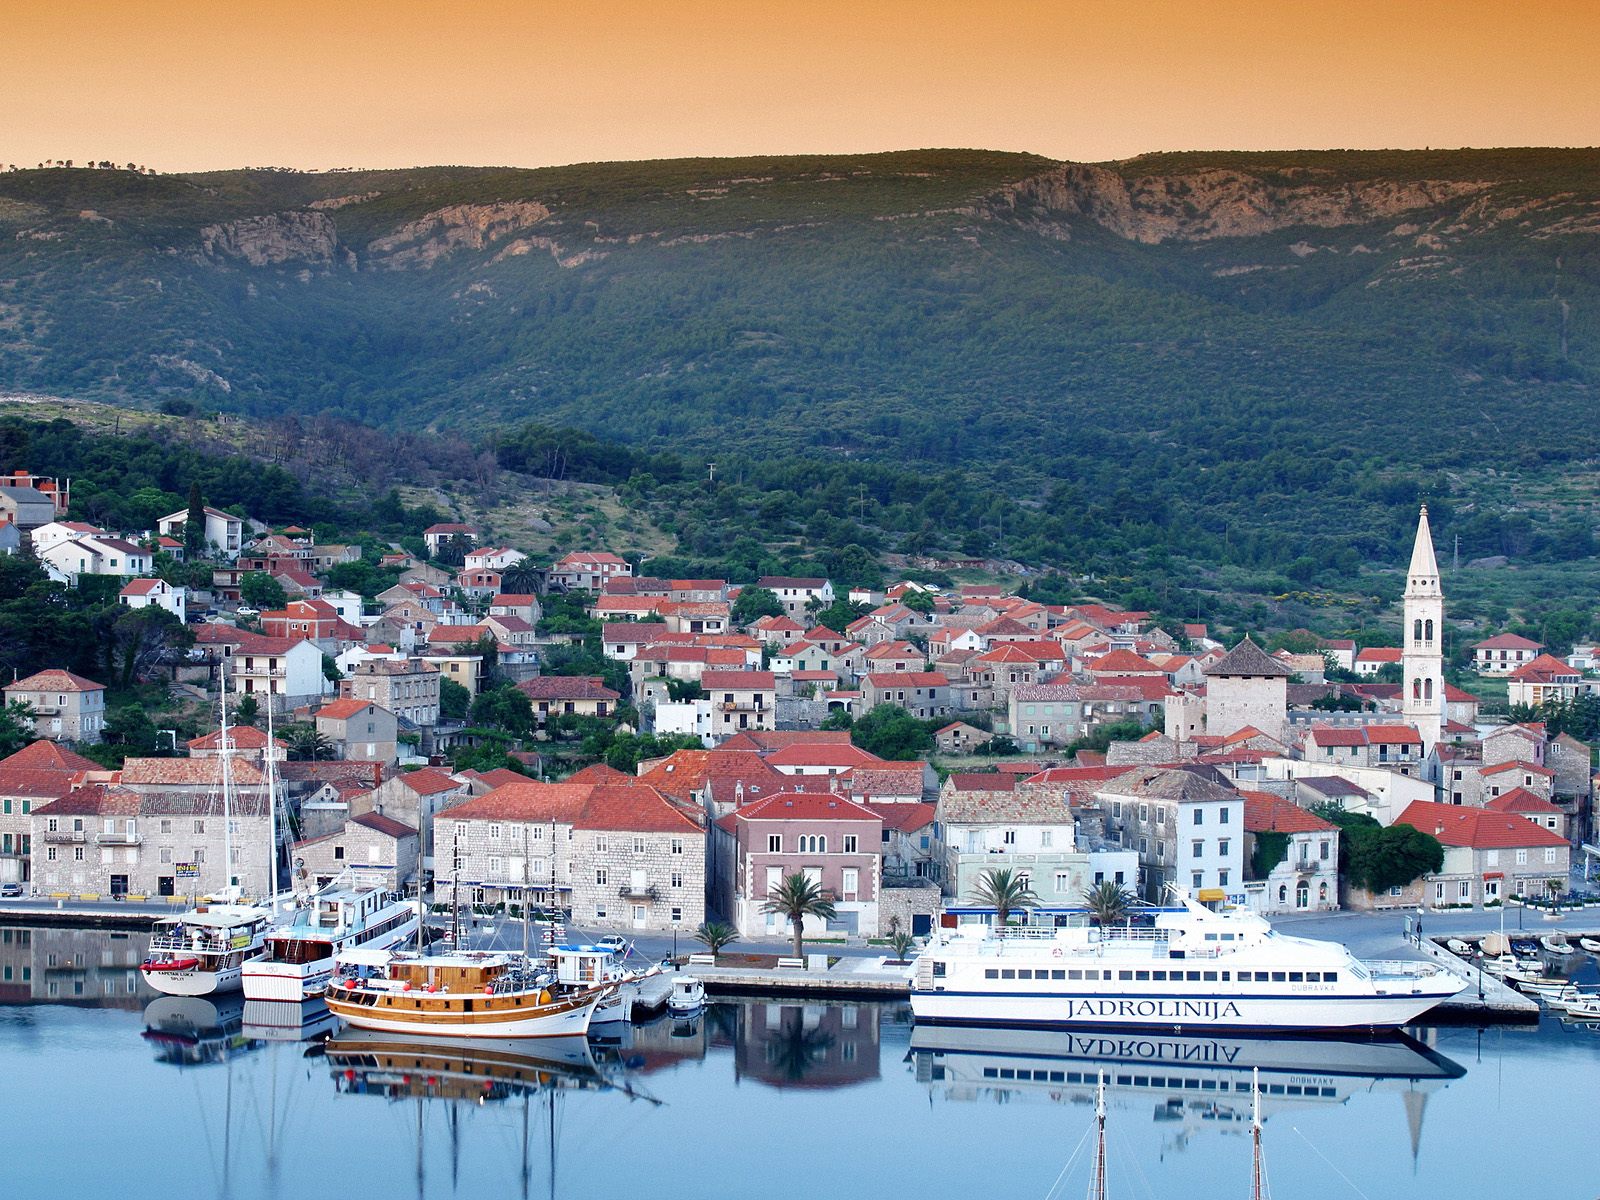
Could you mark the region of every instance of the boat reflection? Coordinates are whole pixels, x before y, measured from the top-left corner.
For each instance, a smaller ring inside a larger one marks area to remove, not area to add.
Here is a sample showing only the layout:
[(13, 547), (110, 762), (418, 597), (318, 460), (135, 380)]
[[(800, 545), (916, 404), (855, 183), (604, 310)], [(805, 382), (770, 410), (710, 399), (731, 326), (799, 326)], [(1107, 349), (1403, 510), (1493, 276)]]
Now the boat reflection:
[(1109, 1103), (1128, 1109), (1145, 1100), (1153, 1102), (1153, 1121), (1176, 1123), (1179, 1145), (1199, 1126), (1249, 1128), (1252, 1074), (1258, 1071), (1264, 1115), (1300, 1107), (1342, 1104), (1358, 1094), (1390, 1092), (1401, 1096), (1414, 1144), (1419, 1140), (1427, 1095), (1466, 1073), (1463, 1067), (1405, 1034), (1351, 1040), (1220, 1036), (1169, 1036), (1101, 1031), (1062, 1031), (916, 1026), (907, 1058), (918, 1080), (946, 1100), (1005, 1102), (1030, 1099), (1062, 1103), (1092, 1103), (1098, 1077), (1104, 1075)]
[(242, 1027), (246, 1036), (267, 1041), (299, 1042), (315, 1040), (333, 1032), (339, 1027), (339, 1021), (320, 1000), (299, 1003), (292, 1001), (246, 1000), (243, 1008)]
[(322, 1046), (338, 1090), (342, 1094), (381, 1095), (391, 1099), (422, 1098), (467, 1101), (478, 1104), (559, 1089), (600, 1090), (612, 1086), (612, 1080), (602, 1074), (584, 1037), (568, 1037), (519, 1040), (418, 1038), (412, 1035), (347, 1029)]
[(244, 1000), (237, 993), (211, 997), (160, 996), (145, 1007), (143, 1018), (145, 1027), (142, 1037), (157, 1048), (156, 1060), (181, 1067), (190, 1067), (226, 1062), (239, 1055), (259, 1048), (263, 1043), (246, 1035), (243, 1029)]

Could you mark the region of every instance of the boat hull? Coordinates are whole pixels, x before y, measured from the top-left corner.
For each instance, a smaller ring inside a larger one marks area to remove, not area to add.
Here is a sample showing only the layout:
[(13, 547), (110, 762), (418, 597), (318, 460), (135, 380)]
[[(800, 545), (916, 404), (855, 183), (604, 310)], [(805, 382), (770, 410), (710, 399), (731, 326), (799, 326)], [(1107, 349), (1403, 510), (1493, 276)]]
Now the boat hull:
[(242, 986), (243, 965), (213, 968), (198, 965), (176, 970), (156, 970), (142, 968), (141, 973), (146, 983), (156, 990), (169, 995), (194, 997), (228, 993), (240, 991)]
[(425, 1037), (480, 1038), (511, 1038), (515, 1039), (586, 1036), (600, 994), (543, 1004), (504, 1007), (478, 1012), (426, 1011), (365, 1003), (361, 992), (335, 986), (329, 988), (325, 999), (329, 1010), (355, 1028)]
[(1391, 995), (1307, 998), (1222, 995), (1111, 996), (1088, 994), (1031, 995), (912, 991), (911, 1005), (915, 1020), (932, 1024), (1031, 1026), (1050, 1028), (1101, 1027), (1202, 1030), (1317, 1030), (1395, 1028), (1406, 1024), (1455, 993), (1456, 989)]

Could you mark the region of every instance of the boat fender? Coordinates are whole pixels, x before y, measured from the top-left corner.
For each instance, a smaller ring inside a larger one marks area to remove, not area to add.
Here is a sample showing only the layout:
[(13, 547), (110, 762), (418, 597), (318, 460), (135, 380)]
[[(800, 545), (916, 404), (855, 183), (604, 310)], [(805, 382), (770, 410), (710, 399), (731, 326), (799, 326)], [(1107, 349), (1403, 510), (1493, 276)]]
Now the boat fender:
[(412, 985), (410, 981), (404, 981), (401, 988), (402, 992), (410, 992), (412, 989)]
[(482, 990), (484, 995), (489, 996), (493, 994), (493, 989), (492, 985), (485, 985)]
[(552, 997), (549, 989), (544, 989), (540, 991), (538, 999), (539, 1004), (546, 1005), (552, 1003)]
[(426, 986), (426, 991), (431, 994), (437, 991), (436, 985), (430, 984)]

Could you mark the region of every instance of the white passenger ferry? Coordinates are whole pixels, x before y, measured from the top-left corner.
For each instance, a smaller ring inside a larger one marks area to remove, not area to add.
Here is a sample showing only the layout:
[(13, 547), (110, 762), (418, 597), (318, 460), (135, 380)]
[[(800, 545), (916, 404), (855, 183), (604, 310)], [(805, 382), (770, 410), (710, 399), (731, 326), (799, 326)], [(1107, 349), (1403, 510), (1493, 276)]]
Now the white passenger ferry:
[(298, 1002), (321, 997), (333, 975), (336, 956), (355, 947), (385, 950), (400, 946), (417, 935), (420, 921), (416, 905), (392, 892), (376, 887), (334, 886), (316, 892), (265, 933), (265, 954), (243, 964), (243, 989), (246, 1000), (276, 1000)]
[(202, 904), (182, 915), (157, 919), (141, 969), (145, 982), (158, 991), (177, 996), (205, 996), (239, 990), (245, 963), (262, 955), (271, 914), (268, 909), (249, 904)]
[(1430, 962), (1359, 961), (1341, 944), (1279, 934), (1259, 915), (1240, 909), (1213, 911), (1179, 894), (1180, 907), (1141, 911), (1151, 924), (1101, 928), (1084, 925), (1060, 928), (965, 926), (939, 931), (916, 963), (911, 993), (912, 1010), (918, 1022), (1042, 1026), (1133, 1026), (1168, 1029), (1375, 1029), (1401, 1026), (1466, 986), (1466, 980)]

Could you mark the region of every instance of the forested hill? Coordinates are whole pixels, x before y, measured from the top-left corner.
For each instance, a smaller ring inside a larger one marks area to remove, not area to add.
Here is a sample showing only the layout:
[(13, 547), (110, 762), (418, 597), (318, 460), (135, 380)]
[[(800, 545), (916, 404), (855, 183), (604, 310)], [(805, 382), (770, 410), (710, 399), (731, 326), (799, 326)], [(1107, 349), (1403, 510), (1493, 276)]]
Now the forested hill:
[(1600, 151), (1173, 153), (1096, 166), (978, 151), (921, 151), (870, 156), (645, 162), (529, 170), (452, 168), (311, 174), (258, 170), (178, 177), (86, 168), (0, 173), (0, 387), (149, 404), (175, 396), (259, 414), (314, 411), (399, 427), (452, 426), (477, 435), (525, 418), (585, 427), (651, 448), (845, 454), (1093, 481), (1073, 464), (1113, 463), (1168, 482), (1225, 472), (1229, 494), (1304, 491), (1329, 474), (1396, 461), (1419, 467), (1509, 465), (1595, 456), (1600, 430), (1592, 419), (1600, 373)]

